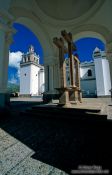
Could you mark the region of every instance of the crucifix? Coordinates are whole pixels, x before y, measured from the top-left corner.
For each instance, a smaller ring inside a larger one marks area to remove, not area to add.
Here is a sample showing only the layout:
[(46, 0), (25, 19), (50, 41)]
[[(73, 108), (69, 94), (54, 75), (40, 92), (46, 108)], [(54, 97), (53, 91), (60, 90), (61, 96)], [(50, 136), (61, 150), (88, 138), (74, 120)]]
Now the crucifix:
[(67, 88), (66, 87), (66, 66), (64, 56), (65, 51), (66, 53), (66, 47), (65, 49), (63, 38), (59, 38), (55, 37), (53, 40), (53, 43), (58, 47), (59, 51), (59, 69), (60, 73), (59, 71), (60, 75), (60, 88), (56, 88), (60, 93), (59, 101), (59, 105), (61, 105), (67, 107), (69, 106), (70, 107), (69, 97), (69, 93)]
[[(70, 107), (70, 103), (75, 102), (73, 103), (77, 103), (77, 101), (82, 102), (81, 99), (80, 81), (79, 68), (79, 62), (78, 58), (73, 55), (72, 52), (75, 51), (76, 51), (76, 47), (75, 47), (72, 39), (72, 35), (71, 33), (67, 33), (65, 30), (61, 32), (61, 34), (63, 37), (59, 38), (56, 37), (53, 39), (53, 43), (58, 47), (59, 51), (59, 66), (60, 84), (60, 88), (55, 88), (59, 91), (60, 95), (59, 100), (59, 105), (65, 106), (66, 107)], [(64, 55), (66, 53), (68, 53), (70, 66), (69, 68), (70, 70), (70, 85), (71, 86), (67, 87), (66, 80), (66, 65)], [(63, 38), (65, 39), (65, 40), (68, 44), (68, 49), (66, 49), (64, 45), (64, 41)], [(75, 63), (75, 68), (74, 66)]]
[[(60, 32), (62, 33), (61, 34), (67, 43), (68, 45), (68, 53), (69, 61), (70, 77), (70, 87), (71, 89), (70, 94), (70, 98), (71, 102), (72, 100), (76, 102), (77, 100), (81, 102), (82, 102), (81, 99), (80, 81), (79, 68), (79, 61), (80, 60), (76, 59), (77, 58), (73, 56), (73, 51), (76, 51), (76, 48), (73, 42), (72, 35), (70, 32), (68, 33), (64, 30)], [(74, 65), (76, 66), (74, 70)], [(75, 73), (74, 71), (75, 69)]]
[(65, 40), (68, 44), (68, 55), (69, 59), (70, 63), (69, 61), (70, 65), (70, 86), (75, 87), (75, 81), (74, 66), (74, 59), (72, 53), (74, 51), (76, 51), (76, 48), (73, 43), (72, 38), (72, 34), (71, 33), (67, 33), (65, 30), (61, 32), (62, 35)]

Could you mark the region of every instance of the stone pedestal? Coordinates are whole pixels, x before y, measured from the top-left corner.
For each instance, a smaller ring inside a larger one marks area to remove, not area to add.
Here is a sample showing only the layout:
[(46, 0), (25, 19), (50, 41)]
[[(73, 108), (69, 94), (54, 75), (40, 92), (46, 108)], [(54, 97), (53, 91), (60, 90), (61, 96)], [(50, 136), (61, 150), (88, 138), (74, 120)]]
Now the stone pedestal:
[(56, 88), (59, 92), (60, 93), (59, 100), (59, 105), (57, 106), (66, 107), (71, 107), (71, 105), (69, 99), (69, 92), (68, 88)]

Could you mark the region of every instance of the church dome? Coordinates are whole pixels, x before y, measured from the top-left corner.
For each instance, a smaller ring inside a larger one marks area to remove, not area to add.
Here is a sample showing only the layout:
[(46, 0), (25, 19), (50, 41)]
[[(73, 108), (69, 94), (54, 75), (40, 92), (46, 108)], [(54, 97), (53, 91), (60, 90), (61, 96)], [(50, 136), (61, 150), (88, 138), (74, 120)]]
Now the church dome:
[(48, 16), (58, 20), (71, 20), (82, 16), (90, 10), (91, 10), (92, 7), (96, 4), (97, 0), (60, 0), (62, 1), (58, 0), (35, 0), (40, 9)]

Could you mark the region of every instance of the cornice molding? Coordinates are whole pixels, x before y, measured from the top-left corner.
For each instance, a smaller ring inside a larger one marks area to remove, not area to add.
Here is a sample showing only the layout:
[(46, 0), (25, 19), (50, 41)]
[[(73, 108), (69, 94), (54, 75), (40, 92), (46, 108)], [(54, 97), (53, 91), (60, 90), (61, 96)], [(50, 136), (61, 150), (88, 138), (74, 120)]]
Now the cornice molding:
[(64, 27), (69, 26), (73, 26), (80, 23), (85, 22), (83, 21), (87, 20), (96, 13), (99, 8), (101, 8), (101, 7), (105, 1), (106, 0), (100, 0), (96, 1), (96, 2), (93, 6), (93, 7), (80, 17), (70, 20), (58, 20), (49, 16), (46, 15), (39, 7), (36, 1), (37, 0), (34, 0), (34, 9), (33, 9), (35, 12), (35, 16), (39, 17), (41, 19), (42, 23), (46, 24), (44, 23), (49, 24), (55, 26), (61, 26), (59, 27), (63, 26)]
[(83, 24), (85, 25), (80, 25), (76, 27), (72, 28), (71, 33), (72, 31), (73, 37), (73, 38), (75, 41), (81, 38), (86, 37), (94, 37), (98, 38), (104, 42), (104, 43), (108, 43), (109, 41), (110, 39), (111, 41), (112, 36), (111, 31), (109, 29), (102, 25), (96, 24)]

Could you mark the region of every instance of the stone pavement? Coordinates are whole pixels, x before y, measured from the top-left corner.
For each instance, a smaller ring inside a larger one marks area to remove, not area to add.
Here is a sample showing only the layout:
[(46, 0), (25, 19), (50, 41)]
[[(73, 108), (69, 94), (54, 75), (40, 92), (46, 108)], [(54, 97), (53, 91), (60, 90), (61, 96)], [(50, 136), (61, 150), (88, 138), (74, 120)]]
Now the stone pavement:
[(31, 149), (29, 148), (18, 140), (13, 137), (2, 129), (0, 129), (0, 175), (45, 175), (54, 175), (52, 174), (66, 175), (66, 173), (65, 173), (60, 170), (49, 165), (34, 159), (31, 157), (35, 152)]
[[(110, 137), (108, 137), (109, 133), (112, 133), (112, 123), (109, 119), (107, 122), (102, 121), (100, 122), (83, 121), (85, 120), (80, 121), (61, 119), (61, 117), (54, 119), (48, 119), (43, 116), (37, 112), (37, 116), (30, 115), (28, 116), (19, 112), (24, 110), (24, 109), (33, 105), (40, 104), (39, 100), (26, 99), (21, 100), (17, 101), (16, 99), (11, 99), (11, 107), (12, 111), (10, 115), (0, 117), (0, 175), (64, 175), (71, 174), (70, 172), (75, 169), (80, 165), (99, 165), (102, 169), (106, 169), (111, 171), (112, 164), (112, 152), (111, 150), (112, 146)], [(109, 99), (83, 99), (83, 104), (77, 105), (77, 107), (84, 108), (90, 108), (97, 109), (101, 108), (102, 113), (108, 113), (108, 116), (111, 118), (112, 107)]]
[[(53, 134), (49, 133), (47, 134), (43, 133), (45, 132), (43, 127), (46, 125), (40, 121), (41, 128), (40, 126), (39, 128), (39, 121), (37, 118), (37, 125), (34, 120), (33, 122), (30, 118), (24, 116), (20, 116), (19, 113), (15, 114), (15, 110), (14, 110), (12, 115), (7, 117), (3, 116), (2, 115), (2, 120), (0, 120), (0, 175), (64, 175), (68, 174), (61, 170), (39, 160), (32, 157), (37, 153), (32, 149), (34, 145), (37, 146), (36, 143), (38, 136), (36, 133), (39, 134), (39, 143), (43, 142), (44, 145), (45, 134), (47, 137)], [(34, 122), (35, 124), (35, 128), (33, 128), (34, 126)], [(41, 136), (44, 135), (44, 137)], [(16, 111), (17, 113), (17, 108)]]

